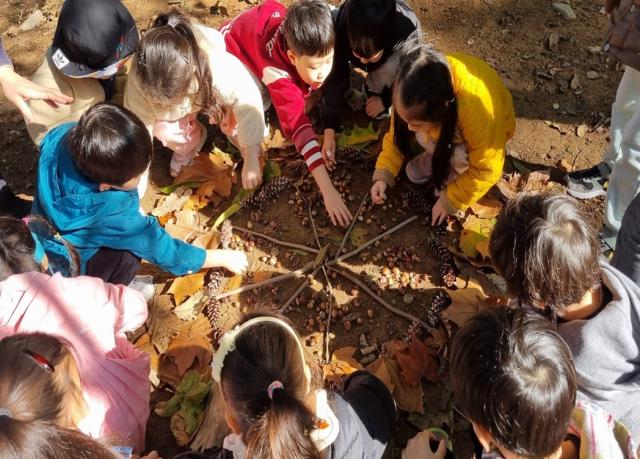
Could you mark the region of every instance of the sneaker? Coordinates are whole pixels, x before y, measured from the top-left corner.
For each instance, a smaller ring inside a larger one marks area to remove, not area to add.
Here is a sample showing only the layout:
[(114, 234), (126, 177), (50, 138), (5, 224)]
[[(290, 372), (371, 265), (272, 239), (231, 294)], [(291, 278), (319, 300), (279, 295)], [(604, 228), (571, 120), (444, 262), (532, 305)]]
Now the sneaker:
[(149, 275), (136, 275), (133, 280), (128, 286), (129, 287), (141, 293), (147, 302), (148, 303), (152, 301), (155, 295), (155, 286), (153, 282), (153, 276)]
[(589, 169), (579, 170), (568, 174), (566, 179), (567, 185), (567, 193), (578, 199), (587, 199), (606, 194), (606, 190), (605, 185), (611, 172), (606, 163), (602, 162), (597, 165)]
[(406, 173), (409, 180), (415, 184), (424, 184), (432, 177), (432, 160), (433, 156), (430, 152), (425, 152), (408, 161), (406, 168)]

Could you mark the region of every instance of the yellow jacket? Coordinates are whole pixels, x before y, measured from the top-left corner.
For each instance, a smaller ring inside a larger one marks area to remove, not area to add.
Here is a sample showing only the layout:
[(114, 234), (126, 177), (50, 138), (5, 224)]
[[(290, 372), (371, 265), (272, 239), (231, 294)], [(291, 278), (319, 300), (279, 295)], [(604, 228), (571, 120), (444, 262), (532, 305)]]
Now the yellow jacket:
[[(445, 186), (446, 208), (452, 214), (464, 211), (483, 196), (501, 177), (505, 156), (505, 144), (513, 135), (515, 128), (515, 115), (511, 95), (494, 69), (480, 59), (462, 54), (445, 55), (451, 69), (454, 91), (458, 106), (458, 120), (457, 131), (460, 137), (455, 142), (464, 144), (469, 152), (469, 169)], [(383, 139), (382, 150), (377, 160), (374, 181), (382, 180), (392, 187), (402, 166), (404, 157), (395, 144), (392, 118), (391, 127)], [(426, 135), (434, 140), (439, 138), (439, 128), (434, 128)]]

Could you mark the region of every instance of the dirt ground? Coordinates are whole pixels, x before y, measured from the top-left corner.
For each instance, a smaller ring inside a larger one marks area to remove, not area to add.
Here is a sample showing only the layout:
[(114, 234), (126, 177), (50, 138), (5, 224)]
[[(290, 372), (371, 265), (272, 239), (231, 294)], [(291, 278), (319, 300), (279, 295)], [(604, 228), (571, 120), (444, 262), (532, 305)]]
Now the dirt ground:
[[(497, 69), (513, 96), (518, 119), (515, 136), (508, 145), (510, 155), (533, 168), (552, 168), (552, 177), (561, 180), (561, 168), (584, 168), (598, 162), (607, 146), (610, 107), (622, 72), (610, 68), (607, 57), (598, 50), (608, 22), (598, 0), (575, 0), (570, 3), (577, 15), (576, 20), (565, 20), (553, 9), (551, 1), (479, 0), (414, 0), (409, 2), (420, 16), (426, 37), (438, 48), (447, 52), (462, 52), (480, 57)], [(390, 288), (380, 292), (387, 301), (419, 317), (424, 317), (424, 307), (433, 294), (439, 263), (433, 259), (425, 243), (429, 230), (422, 218), (409, 229), (401, 231), (349, 262), (352, 270), (374, 287), (387, 261), (385, 257), (375, 258), (384, 251), (405, 251), (416, 257), (409, 263), (398, 263), (403, 273), (412, 273), (417, 280), (413, 288)], [(2, 40), (19, 73), (29, 75), (36, 70), (53, 35), (61, 0), (0, 0)], [(343, 315), (350, 315), (353, 325), (347, 328), (340, 319), (330, 326), (335, 336), (330, 345), (333, 350), (348, 345), (358, 346), (361, 334), (370, 343), (406, 337), (410, 323), (388, 312), (348, 281), (336, 276), (331, 279), (337, 302)], [(0, 107), (0, 172), (17, 192), (33, 195), (38, 152), (28, 136), (19, 112), (3, 103)], [(255, 214), (244, 210), (232, 217), (233, 224), (265, 233), (286, 241), (318, 247), (309, 224), (303, 225), (305, 210), (295, 213), (299, 199), (293, 192), (287, 192)], [(152, 16), (174, 5), (209, 26), (217, 26), (251, 5), (237, 0), (168, 2), (157, 0), (126, 0), (142, 32), (146, 29)], [(315, 306), (308, 308), (325, 282), (320, 272), (310, 289), (303, 292), (287, 314), (305, 335), (310, 353), (321, 359), (322, 349)], [(413, 215), (404, 206), (400, 187), (390, 194), (388, 206), (368, 209), (357, 224), (360, 239), (367, 240)], [(314, 258), (292, 250), (287, 250), (255, 239), (256, 247), (250, 254), (252, 271), (291, 272)], [(301, 281), (295, 280), (234, 298), (225, 304), (225, 321), (230, 325), (247, 308), (282, 304), (297, 288)], [(369, 189), (372, 160), (366, 157), (344, 159), (333, 179), (343, 180), (350, 207), (353, 213)], [(165, 421), (152, 415), (148, 437), (148, 447), (157, 449), (167, 458), (178, 451)], [(321, 244), (334, 243), (329, 250), (335, 250), (345, 232), (328, 223), (320, 198), (306, 194), (316, 213)], [(434, 413), (444, 412), (448, 400), (445, 385), (425, 383), (425, 406)], [(151, 181), (158, 188), (172, 183), (168, 173), (168, 152), (160, 150), (154, 160)], [(47, 19), (31, 31), (20, 32), (15, 29), (35, 8), (41, 8)], [(595, 199), (584, 204), (596, 228), (600, 225), (602, 200)], [(298, 158), (294, 156), (279, 161), (285, 175), (295, 179), (300, 178), (300, 169), (292, 164)], [(462, 433), (456, 457), (470, 457), (468, 441)], [(208, 215), (217, 215), (229, 205), (228, 201), (206, 209)], [(151, 270), (159, 283), (171, 278)], [(157, 193), (144, 200), (147, 207), (153, 206)], [(414, 297), (409, 305), (403, 301), (408, 292)], [(351, 251), (358, 241), (352, 239), (346, 246)], [(269, 261), (273, 255), (278, 261), (274, 268)], [(153, 399), (166, 397), (160, 390)], [(313, 187), (302, 185), (310, 194)]]

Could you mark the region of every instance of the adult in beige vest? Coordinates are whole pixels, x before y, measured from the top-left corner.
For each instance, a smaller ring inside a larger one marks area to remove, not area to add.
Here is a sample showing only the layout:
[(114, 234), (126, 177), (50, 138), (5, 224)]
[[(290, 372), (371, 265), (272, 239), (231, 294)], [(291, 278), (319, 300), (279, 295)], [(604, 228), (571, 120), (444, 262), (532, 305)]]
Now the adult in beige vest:
[(27, 129), (33, 141), (38, 144), (49, 130), (65, 123), (77, 121), (85, 110), (101, 101), (110, 100), (116, 102), (122, 101), (126, 79), (125, 62), (136, 49), (139, 39), (139, 35), (134, 19), (120, 0), (66, 0), (61, 9), (53, 41), (41, 65), (32, 78), (33, 82), (46, 88), (53, 88), (74, 99), (69, 105), (53, 106), (45, 101), (29, 99), (28, 103), (32, 116), (32, 121), (27, 123)]

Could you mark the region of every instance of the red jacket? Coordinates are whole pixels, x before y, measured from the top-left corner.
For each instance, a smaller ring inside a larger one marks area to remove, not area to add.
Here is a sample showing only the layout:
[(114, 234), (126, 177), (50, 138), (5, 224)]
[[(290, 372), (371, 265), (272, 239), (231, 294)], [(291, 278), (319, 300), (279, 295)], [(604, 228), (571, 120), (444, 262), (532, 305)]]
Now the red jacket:
[(265, 0), (262, 4), (247, 10), (221, 28), (228, 52), (234, 55), (247, 66), (256, 78), (266, 85), (278, 116), (280, 124), (285, 136), (293, 141), (298, 152), (302, 154), (310, 171), (323, 164), (321, 149), (309, 120), (305, 113), (305, 98), (310, 94), (310, 88), (300, 77), (287, 56), (287, 46), (283, 31), (283, 23), (286, 12), (286, 7), (276, 0)]

